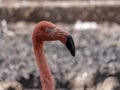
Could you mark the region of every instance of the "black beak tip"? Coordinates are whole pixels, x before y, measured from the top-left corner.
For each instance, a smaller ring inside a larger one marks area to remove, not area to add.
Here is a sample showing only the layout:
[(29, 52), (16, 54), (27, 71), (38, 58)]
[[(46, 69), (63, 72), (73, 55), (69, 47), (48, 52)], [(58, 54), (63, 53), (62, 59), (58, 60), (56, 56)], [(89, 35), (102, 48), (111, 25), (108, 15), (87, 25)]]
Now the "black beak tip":
[(75, 47), (73, 39), (70, 35), (66, 37), (68, 38), (67, 39), (66, 46), (70, 52), (73, 57), (75, 56)]
[(72, 56), (75, 57), (75, 53), (73, 53)]

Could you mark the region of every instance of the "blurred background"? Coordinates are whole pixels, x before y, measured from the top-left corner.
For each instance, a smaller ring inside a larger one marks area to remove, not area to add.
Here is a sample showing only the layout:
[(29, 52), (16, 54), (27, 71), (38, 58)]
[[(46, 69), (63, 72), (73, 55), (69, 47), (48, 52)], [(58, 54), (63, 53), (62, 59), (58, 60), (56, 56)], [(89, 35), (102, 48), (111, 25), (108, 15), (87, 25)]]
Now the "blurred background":
[(76, 52), (76, 56), (72, 57), (69, 52), (59, 41), (53, 42), (46, 42), (44, 47), (47, 59), (51, 70), (54, 77), (56, 90), (120, 90), (120, 0), (0, 0), (0, 90), (22, 90), (24, 87), (24, 90), (40, 90), (41, 86), (40, 79), (37, 66), (35, 61), (34, 56), (31, 39), (32, 32), (34, 28), (36, 23), (40, 21), (47, 20), (55, 23), (58, 27), (63, 29), (71, 34), (75, 42)]

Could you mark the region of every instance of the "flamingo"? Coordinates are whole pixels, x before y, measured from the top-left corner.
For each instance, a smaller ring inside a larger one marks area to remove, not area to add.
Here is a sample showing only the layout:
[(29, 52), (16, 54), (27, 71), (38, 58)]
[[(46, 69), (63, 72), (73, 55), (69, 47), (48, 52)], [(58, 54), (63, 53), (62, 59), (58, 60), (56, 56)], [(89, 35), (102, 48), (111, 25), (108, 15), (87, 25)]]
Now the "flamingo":
[(43, 45), (45, 40), (46, 41), (53, 41), (58, 40), (62, 42), (68, 49), (72, 55), (73, 56), (75, 56), (75, 48), (73, 40), (71, 36), (66, 32), (65, 32), (57, 27), (56, 25), (51, 22), (47, 21), (42, 21), (37, 24), (36, 25), (33, 31), (32, 36), (32, 40), (34, 52), (36, 61), (40, 75), (42, 90), (54, 90), (54, 81), (48, 65), (45, 55)]

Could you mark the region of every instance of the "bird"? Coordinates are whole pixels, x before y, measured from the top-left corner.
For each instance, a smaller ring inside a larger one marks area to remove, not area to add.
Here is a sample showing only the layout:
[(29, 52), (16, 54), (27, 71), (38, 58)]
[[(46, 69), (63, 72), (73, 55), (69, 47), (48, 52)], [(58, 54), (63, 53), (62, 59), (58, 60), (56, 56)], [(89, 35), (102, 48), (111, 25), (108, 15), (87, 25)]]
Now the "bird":
[(35, 57), (36, 62), (38, 67), (39, 75), (40, 73), (40, 78), (42, 89), (43, 90), (54, 90), (55, 88), (54, 84), (54, 80), (52, 76), (52, 74), (50, 70), (49, 66), (46, 59), (44, 51), (44, 42), (47, 41), (57, 41), (55, 40), (62, 42), (70, 52), (73, 57), (75, 56), (75, 46), (72, 36), (66, 32), (59, 28), (53, 23), (49, 21), (41, 21), (36, 24), (32, 33), (32, 39), (33, 49)]

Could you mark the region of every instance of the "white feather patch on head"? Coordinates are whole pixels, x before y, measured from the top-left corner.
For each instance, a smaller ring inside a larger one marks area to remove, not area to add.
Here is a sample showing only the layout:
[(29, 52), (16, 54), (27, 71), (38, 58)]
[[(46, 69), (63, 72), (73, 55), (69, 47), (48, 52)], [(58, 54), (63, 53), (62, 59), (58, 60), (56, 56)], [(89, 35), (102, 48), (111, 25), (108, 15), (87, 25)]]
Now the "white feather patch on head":
[(53, 28), (47, 28), (45, 29), (47, 33), (51, 34), (55, 34), (57, 32), (57, 28), (55, 27)]

